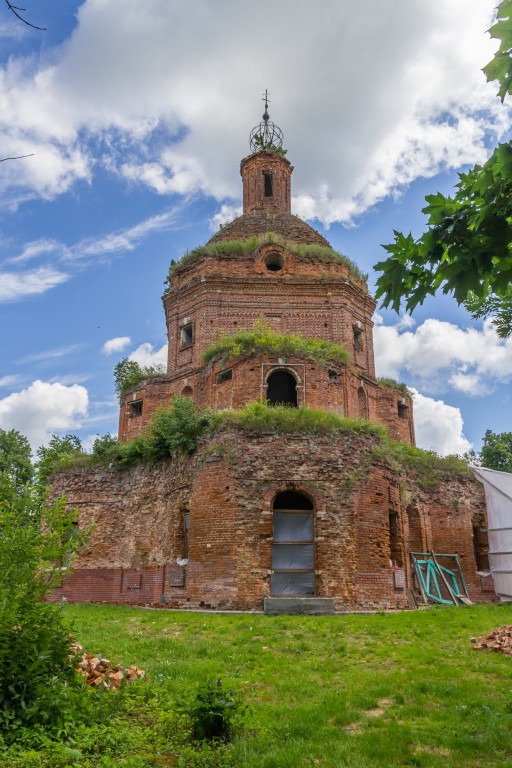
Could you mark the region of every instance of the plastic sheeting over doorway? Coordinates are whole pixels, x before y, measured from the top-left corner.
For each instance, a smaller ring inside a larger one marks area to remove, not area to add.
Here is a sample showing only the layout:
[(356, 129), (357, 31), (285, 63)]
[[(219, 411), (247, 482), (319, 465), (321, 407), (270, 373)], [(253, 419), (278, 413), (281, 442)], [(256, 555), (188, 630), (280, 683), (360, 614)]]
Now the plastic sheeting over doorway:
[(472, 467), (474, 475), (484, 485), (488, 517), (489, 563), (494, 582), (496, 594), (504, 601), (512, 601), (512, 473), (497, 471), (479, 467)]

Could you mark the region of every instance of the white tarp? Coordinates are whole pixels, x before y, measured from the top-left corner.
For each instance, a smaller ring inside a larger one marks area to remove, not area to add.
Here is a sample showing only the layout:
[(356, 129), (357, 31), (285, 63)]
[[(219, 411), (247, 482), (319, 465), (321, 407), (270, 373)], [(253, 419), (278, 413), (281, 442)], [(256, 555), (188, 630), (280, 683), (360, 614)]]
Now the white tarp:
[(512, 601), (512, 473), (502, 472), (480, 467), (472, 467), (475, 476), (484, 486), (488, 516), (489, 562), (493, 577), (496, 594), (505, 601)]

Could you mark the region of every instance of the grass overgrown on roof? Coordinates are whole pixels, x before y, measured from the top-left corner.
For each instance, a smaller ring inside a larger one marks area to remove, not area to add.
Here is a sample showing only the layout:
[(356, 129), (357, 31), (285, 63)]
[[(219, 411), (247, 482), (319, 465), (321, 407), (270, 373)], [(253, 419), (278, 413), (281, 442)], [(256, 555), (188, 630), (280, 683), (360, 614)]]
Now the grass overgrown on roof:
[[(489, 651), (474, 651), (470, 639), (489, 633), (493, 628), (512, 623), (511, 604), (440, 608), (394, 614), (352, 615), (316, 617), (219, 614), (146, 610), (132, 606), (68, 605), (64, 609), (78, 639), (88, 652), (125, 665), (135, 664), (145, 670), (148, 678), (129, 684), (123, 691), (98, 697), (97, 719), (73, 729), (67, 743), (51, 743), (48, 739), (8, 750), (0, 741), (1, 768), (154, 768), (158, 765), (185, 768), (401, 768), (510, 768), (512, 751), (511, 657)], [(205, 745), (191, 740), (190, 726), (177, 716), (177, 703), (194, 695), (206, 679), (222, 680), (225, 685), (239, 690), (249, 710), (232, 744)]]
[(463, 477), (469, 477), (471, 473), (468, 461), (459, 455), (440, 456), (433, 451), (429, 451), (403, 443), (391, 440), (386, 437), (373, 450), (373, 454), (386, 460), (395, 470), (402, 471), (412, 470), (417, 478), (418, 485), (427, 490), (435, 489), (439, 482), (452, 476)]
[(234, 334), (222, 337), (205, 350), (201, 358), (205, 364), (220, 360), (224, 363), (231, 358), (247, 354), (266, 354), (283, 357), (297, 356), (302, 357), (321, 366), (329, 368), (338, 368), (350, 362), (350, 356), (344, 346), (320, 339), (305, 338), (295, 334), (281, 334), (276, 332), (264, 321), (258, 320), (250, 331), (240, 331)]
[(372, 455), (385, 461), (397, 472), (413, 471), (420, 486), (427, 490), (433, 490), (440, 481), (451, 476), (465, 477), (471, 475), (466, 459), (456, 456), (442, 457), (433, 452), (389, 440), (385, 426), (368, 420), (346, 418), (326, 410), (269, 405), (262, 402), (248, 403), (243, 409), (218, 411), (200, 408), (192, 399), (176, 395), (168, 408), (158, 409), (144, 431), (131, 442), (120, 443), (109, 435), (96, 439), (91, 454), (80, 453), (62, 458), (56, 457), (52, 466), (48, 468), (48, 474), (73, 467), (86, 469), (94, 465), (126, 468), (141, 464), (150, 464), (171, 458), (176, 453), (192, 454), (196, 449), (199, 438), (231, 429), (238, 429), (248, 432), (268, 432), (309, 435), (367, 434), (376, 436), (378, 442), (372, 450)]
[(211, 257), (221, 259), (230, 259), (248, 257), (262, 244), (272, 242), (283, 246), (293, 254), (298, 262), (315, 262), (343, 264), (358, 278), (363, 281), (367, 280), (368, 275), (362, 272), (354, 261), (330, 247), (313, 244), (303, 244), (291, 243), (275, 234), (270, 233), (265, 235), (254, 236), (245, 240), (227, 240), (208, 243), (184, 254), (178, 261), (172, 261), (166, 283), (166, 289), (169, 290), (172, 277), (204, 257)]
[(346, 433), (378, 435), (382, 437), (386, 434), (386, 427), (367, 420), (346, 418), (329, 411), (301, 407), (297, 408), (284, 406), (271, 406), (262, 402), (253, 402), (248, 404), (241, 410), (212, 411), (210, 415), (208, 430), (214, 432), (233, 427), (252, 432), (267, 431), (290, 433), (319, 435), (323, 434), (332, 435)]
[(409, 390), (406, 384), (404, 383), (389, 377), (380, 377), (376, 380), (378, 380), (379, 385), (385, 388), (390, 389), (396, 390), (406, 396), (410, 396)]

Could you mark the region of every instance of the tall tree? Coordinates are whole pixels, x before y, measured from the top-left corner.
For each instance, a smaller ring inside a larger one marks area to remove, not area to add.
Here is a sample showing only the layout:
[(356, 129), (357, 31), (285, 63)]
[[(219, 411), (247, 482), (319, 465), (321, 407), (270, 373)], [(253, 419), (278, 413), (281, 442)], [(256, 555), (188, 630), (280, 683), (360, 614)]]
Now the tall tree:
[(28, 439), (15, 430), (6, 431), (0, 428), (0, 481), (4, 484), (6, 483), (12, 487), (14, 491), (19, 492), (29, 483), (32, 477), (31, 450)]
[[(439, 289), (452, 294), (458, 303), (465, 305), (475, 318), (493, 316), (499, 337), (504, 338), (512, 334), (512, 141), (498, 146), (485, 164), (460, 175), (456, 193), (449, 198), (439, 193), (426, 197), (427, 206), (422, 210), (428, 217), (428, 228), (419, 239), (394, 231), (395, 242), (384, 247), (390, 256), (374, 266), (381, 274), (377, 281), (377, 298), (382, 298), (384, 307), (391, 305), (397, 312), (403, 300), (407, 310), (411, 311)], [(497, 10), (497, 21), (490, 30), (491, 36), (500, 40), (500, 47), (494, 58), (484, 69), (488, 80), (498, 80), (501, 99), (512, 92), (512, 0), (502, 0)]]
[(480, 455), (480, 460), (483, 466), (492, 469), (512, 473), (512, 432), (497, 433), (487, 430), (484, 437), (482, 449)]

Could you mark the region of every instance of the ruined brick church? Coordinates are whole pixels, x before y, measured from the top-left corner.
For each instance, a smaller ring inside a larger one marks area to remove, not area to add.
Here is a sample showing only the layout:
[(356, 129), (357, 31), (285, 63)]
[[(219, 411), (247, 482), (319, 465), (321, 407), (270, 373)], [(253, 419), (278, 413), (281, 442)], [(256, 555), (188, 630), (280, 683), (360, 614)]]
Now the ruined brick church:
[[(337, 434), (287, 434), (274, 430), (249, 432), (234, 428), (201, 438), (195, 454), (126, 470), (99, 467), (70, 469), (55, 478), (55, 491), (67, 493), (69, 503), (79, 510), (79, 525), (95, 523), (90, 541), (74, 563), (73, 573), (55, 596), (70, 599), (224, 609), (269, 609), (284, 598), (330, 611), (411, 607), (420, 591), (409, 553), (457, 553), (460, 574), (472, 599), (486, 598), (481, 573), (486, 567), (486, 509), (481, 485), (470, 476), (446, 474), (429, 483), (420, 482), (413, 468), (403, 469), (383, 451), (378, 433), (348, 431)], [(173, 268), (169, 288), (163, 298), (168, 338), (167, 374), (149, 378), (124, 393), (120, 406), (119, 441), (130, 441), (148, 424), (155, 409), (169, 404), (176, 392), (214, 409), (238, 409), (255, 400), (328, 410), (342, 416), (367, 419), (385, 425), (392, 440), (414, 445), (413, 404), (407, 391), (376, 380), (371, 321), (375, 305), (364, 280), (351, 264), (333, 251), (325, 238), (291, 212), (291, 180), (293, 168), (282, 149), (282, 133), (269, 119), (267, 105), (261, 123), (251, 132), (251, 153), (241, 161), (244, 212)], [(348, 365), (324, 366), (302, 357), (273, 357), (258, 351), (204, 364), (202, 354), (218, 338), (252, 328), (257, 320), (280, 332), (342, 344), (351, 353)], [(242, 242), (239, 250), (228, 245)]]

